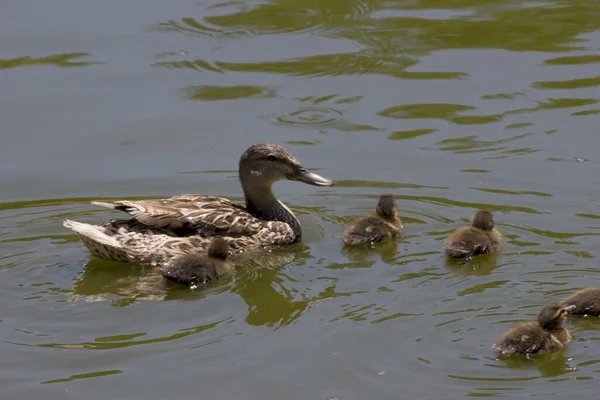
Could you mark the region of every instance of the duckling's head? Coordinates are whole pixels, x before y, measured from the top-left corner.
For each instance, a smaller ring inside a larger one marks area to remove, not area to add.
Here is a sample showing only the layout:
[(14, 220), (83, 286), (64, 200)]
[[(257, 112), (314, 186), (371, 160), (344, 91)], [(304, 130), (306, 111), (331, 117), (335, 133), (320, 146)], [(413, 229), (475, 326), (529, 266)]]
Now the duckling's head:
[(494, 222), (493, 215), (491, 212), (483, 210), (478, 210), (472, 218), (472, 226), (479, 229), (486, 231), (491, 231), (494, 227)]
[(541, 327), (545, 330), (554, 330), (560, 328), (565, 321), (567, 317), (567, 310), (558, 304), (551, 304), (544, 306), (538, 315), (538, 322)]
[(213, 238), (209, 245), (207, 253), (208, 257), (222, 260), (226, 260), (228, 258), (229, 244), (226, 240), (219, 236)]
[(244, 182), (252, 181), (251, 185), (256, 186), (270, 187), (275, 182), (281, 180), (290, 180), (302, 182), (312, 185), (319, 186), (333, 186), (332, 181), (309, 171), (301, 165), (299, 161), (280, 145), (267, 143), (259, 143), (249, 147), (240, 158), (239, 167), (240, 179)]
[(393, 195), (382, 195), (379, 199), (376, 209), (377, 215), (383, 218), (387, 219), (396, 218), (398, 214), (398, 209)]

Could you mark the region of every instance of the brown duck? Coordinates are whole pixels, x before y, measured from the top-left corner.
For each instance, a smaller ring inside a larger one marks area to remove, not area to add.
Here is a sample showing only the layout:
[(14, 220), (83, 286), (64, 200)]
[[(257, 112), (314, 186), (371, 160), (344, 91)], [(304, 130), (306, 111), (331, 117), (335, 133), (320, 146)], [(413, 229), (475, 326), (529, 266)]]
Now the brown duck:
[(131, 215), (132, 219), (112, 219), (101, 225), (94, 225), (67, 220), (62, 224), (77, 233), (93, 255), (105, 259), (124, 262), (153, 263), (163, 263), (175, 256), (197, 251), (206, 251), (213, 236), (222, 236), (229, 244), (231, 252), (274, 246), (281, 246), (299, 243), (302, 238), (301, 225), (290, 209), (277, 199), (272, 191), (272, 184), (280, 180), (291, 180), (318, 186), (332, 186), (331, 181), (309, 171), (281, 145), (262, 143), (249, 147), (239, 159), (239, 177), (245, 198), (245, 204), (237, 204), (228, 199), (206, 195), (191, 194), (153, 200), (125, 200), (110, 202), (94, 201), (93, 204), (123, 211)]
[(473, 215), (471, 225), (461, 227), (456, 229), (449, 234), (444, 243), (444, 249), (447, 256), (453, 258), (469, 259), (474, 256), (482, 254), (490, 254), (498, 252), (503, 248), (503, 240), (502, 235), (494, 226), (493, 214), (489, 211), (479, 210)]
[(600, 287), (587, 287), (576, 292), (562, 301), (561, 305), (567, 309), (570, 314), (581, 315), (600, 316)]
[(206, 254), (197, 253), (193, 253), (175, 257), (171, 259), (168, 263), (161, 268), (162, 275), (168, 280), (187, 285), (202, 284), (215, 281), (230, 274), (233, 270), (233, 266), (227, 261), (229, 246), (227, 241), (220, 237), (216, 237), (211, 241)]
[(496, 353), (501, 356), (509, 356), (515, 354), (522, 354), (527, 355), (558, 350), (566, 346), (572, 339), (570, 332), (563, 325), (567, 315), (567, 310), (558, 304), (550, 304), (542, 308), (538, 315), (537, 321), (522, 322), (506, 331), (493, 346)]
[(401, 235), (403, 228), (402, 222), (398, 215), (398, 209), (393, 195), (381, 195), (376, 208), (376, 212), (374, 215), (362, 216), (354, 220), (346, 229), (342, 236), (343, 243), (348, 246), (384, 241), (390, 238)]

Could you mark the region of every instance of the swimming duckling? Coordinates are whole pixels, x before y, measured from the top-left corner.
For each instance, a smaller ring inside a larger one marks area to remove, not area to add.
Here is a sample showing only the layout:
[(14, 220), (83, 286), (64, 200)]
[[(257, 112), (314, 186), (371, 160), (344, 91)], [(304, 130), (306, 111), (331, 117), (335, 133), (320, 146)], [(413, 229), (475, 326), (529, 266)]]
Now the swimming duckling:
[(444, 243), (444, 249), (447, 256), (453, 258), (462, 258), (469, 259), (476, 255), (485, 254), (489, 254), (498, 252), (503, 248), (502, 235), (494, 226), (493, 214), (489, 211), (479, 210), (473, 215), (471, 226), (464, 226), (456, 229), (449, 234)]
[(590, 287), (579, 290), (561, 302), (561, 305), (567, 309), (570, 314), (583, 315), (600, 316), (600, 287)]
[(567, 310), (559, 304), (550, 304), (542, 308), (538, 315), (537, 321), (522, 322), (506, 331), (501, 337), (493, 346), (496, 353), (502, 356), (509, 356), (515, 354), (523, 354), (528, 355), (536, 353), (555, 351), (561, 349), (571, 341), (572, 337), (569, 331), (562, 326), (567, 317)]
[(356, 219), (348, 226), (343, 234), (342, 238), (344, 245), (356, 245), (375, 242), (379, 242), (397, 236), (401, 235), (403, 228), (402, 222), (398, 215), (398, 209), (393, 195), (381, 195), (376, 208), (376, 215), (363, 216)]
[(228, 255), (229, 245), (227, 241), (221, 237), (216, 237), (211, 241), (206, 254), (192, 253), (176, 257), (170, 260), (162, 269), (162, 274), (167, 280), (188, 285), (193, 285), (197, 283), (205, 283), (218, 280), (222, 277), (230, 274), (233, 269), (232, 265), (227, 261)]

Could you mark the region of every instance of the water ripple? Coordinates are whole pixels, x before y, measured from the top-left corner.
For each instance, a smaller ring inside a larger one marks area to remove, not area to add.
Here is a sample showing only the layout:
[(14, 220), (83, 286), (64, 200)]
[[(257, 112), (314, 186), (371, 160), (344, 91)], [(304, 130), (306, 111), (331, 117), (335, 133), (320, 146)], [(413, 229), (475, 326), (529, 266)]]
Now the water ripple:
[(33, 57), (27, 56), (9, 59), (0, 59), (0, 69), (7, 69), (27, 66), (44, 65), (53, 65), (59, 67), (78, 67), (102, 64), (105, 64), (103, 62), (95, 61), (73, 61), (77, 59), (91, 56), (91, 53), (66, 53), (62, 54), (58, 54), (44, 57)]
[(203, 85), (195, 85), (182, 88), (181, 91), (185, 97), (191, 100), (214, 101), (232, 100), (236, 99), (255, 98), (267, 98), (276, 97), (277, 93), (276, 89), (271, 87), (244, 85), (230, 86)]
[[(311, 0), (303, 2), (301, 6), (293, 2), (275, 2), (259, 4), (253, 7), (240, 6), (233, 12), (204, 16), (202, 22), (190, 17), (182, 18), (181, 22), (172, 20), (156, 24), (152, 29), (168, 32), (177, 32), (190, 35), (221, 37), (242, 37), (252, 35), (266, 35), (296, 33), (317, 33), (333, 35), (337, 31), (351, 28), (362, 21), (367, 24), (373, 4), (368, 2), (353, 0), (335, 3), (324, 3)], [(211, 5), (205, 14), (225, 6), (231, 6), (231, 2)]]

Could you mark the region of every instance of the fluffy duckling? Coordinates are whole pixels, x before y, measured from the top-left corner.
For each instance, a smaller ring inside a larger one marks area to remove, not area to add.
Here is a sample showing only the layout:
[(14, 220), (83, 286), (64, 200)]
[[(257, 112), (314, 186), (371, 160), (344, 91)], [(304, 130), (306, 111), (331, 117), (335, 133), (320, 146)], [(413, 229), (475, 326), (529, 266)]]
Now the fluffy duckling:
[(476, 255), (485, 254), (489, 254), (499, 252), (503, 246), (502, 235), (494, 226), (493, 214), (489, 211), (479, 210), (474, 215), (470, 226), (464, 226), (456, 229), (449, 234), (444, 243), (444, 249), (447, 256), (453, 258), (458, 258), (469, 259)]
[(600, 316), (600, 287), (590, 287), (579, 290), (561, 302), (561, 304), (570, 314), (583, 315)]
[(227, 241), (221, 237), (216, 237), (211, 241), (206, 254), (194, 253), (184, 255), (171, 259), (162, 269), (162, 275), (168, 280), (179, 283), (189, 285), (193, 285), (199, 283), (205, 283), (215, 281), (222, 277), (230, 274), (234, 267), (227, 261), (228, 255), (229, 245)]
[(506, 331), (493, 346), (496, 353), (502, 356), (509, 356), (515, 354), (522, 354), (527, 355), (558, 350), (564, 347), (571, 341), (572, 337), (569, 331), (562, 325), (566, 319), (567, 314), (567, 310), (559, 304), (550, 304), (542, 308), (538, 315), (537, 321), (522, 322)]
[(343, 234), (342, 238), (344, 245), (356, 245), (375, 242), (379, 242), (396, 236), (400, 236), (403, 229), (403, 225), (398, 213), (398, 209), (393, 195), (381, 195), (376, 208), (376, 215), (363, 216), (356, 219), (348, 226)]

